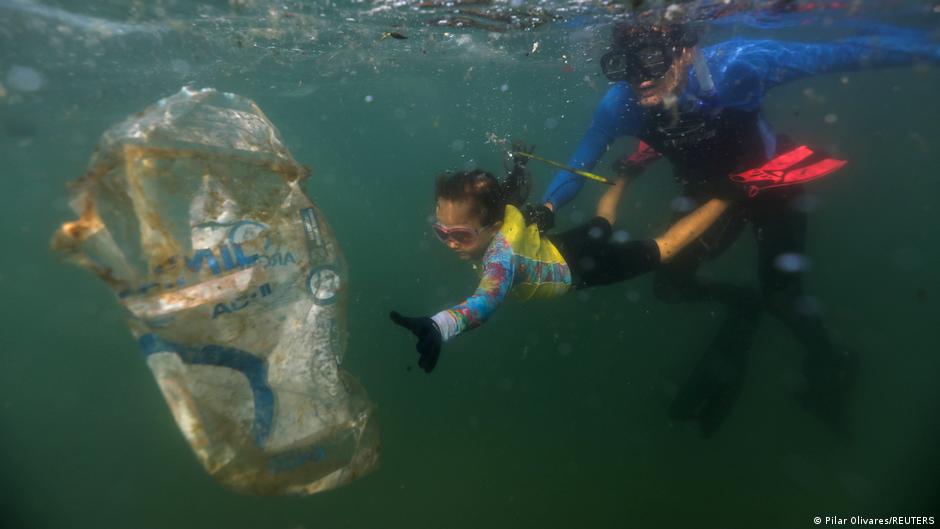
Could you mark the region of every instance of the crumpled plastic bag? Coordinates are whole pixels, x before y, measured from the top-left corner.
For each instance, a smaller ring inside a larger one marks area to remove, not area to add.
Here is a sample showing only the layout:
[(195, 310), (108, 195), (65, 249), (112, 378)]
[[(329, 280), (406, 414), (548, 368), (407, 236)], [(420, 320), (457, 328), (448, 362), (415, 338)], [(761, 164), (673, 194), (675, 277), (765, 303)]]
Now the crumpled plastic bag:
[(53, 247), (106, 281), (128, 312), (130, 327), (178, 425), (206, 470), (221, 482), (239, 491), (261, 494), (316, 493), (348, 482), (376, 467), (380, 448), (372, 405), (362, 387), (339, 367), (345, 351), (346, 268), (339, 247), (323, 216), (302, 189), (309, 171), (292, 158), (272, 123), (252, 101), (232, 94), (186, 88), (105, 132), (86, 174), (72, 185), (72, 207), (81, 218), (63, 225), (53, 238)]

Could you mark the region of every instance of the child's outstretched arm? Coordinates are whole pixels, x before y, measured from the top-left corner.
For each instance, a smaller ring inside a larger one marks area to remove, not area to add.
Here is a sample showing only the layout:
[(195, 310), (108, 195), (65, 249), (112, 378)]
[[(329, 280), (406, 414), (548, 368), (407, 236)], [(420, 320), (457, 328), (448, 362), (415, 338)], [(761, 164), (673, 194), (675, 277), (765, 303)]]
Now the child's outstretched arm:
[(479, 285), (473, 294), (462, 303), (431, 316), (415, 317), (405, 317), (394, 311), (390, 315), (393, 322), (411, 331), (418, 340), (416, 348), (420, 356), (418, 365), (428, 373), (432, 371), (437, 363), (443, 343), (460, 333), (478, 327), (489, 319), (506, 297), (511, 287), (514, 273), (511, 248), (506, 240), (498, 235), (487, 251), (483, 260), (483, 274)]

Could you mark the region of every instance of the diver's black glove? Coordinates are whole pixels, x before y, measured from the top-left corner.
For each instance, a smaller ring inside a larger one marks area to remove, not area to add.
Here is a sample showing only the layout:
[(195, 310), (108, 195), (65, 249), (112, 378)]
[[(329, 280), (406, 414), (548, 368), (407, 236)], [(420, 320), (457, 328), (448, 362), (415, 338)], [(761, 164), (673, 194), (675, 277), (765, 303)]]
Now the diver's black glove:
[(393, 322), (411, 331), (418, 339), (416, 349), (420, 356), (418, 364), (426, 373), (431, 373), (438, 362), (443, 340), (439, 329), (432, 319), (428, 317), (405, 317), (395, 311), (390, 311), (390, 317)]
[(554, 212), (543, 204), (535, 206), (531, 205), (526, 205), (523, 213), (526, 225), (534, 224), (537, 226), (540, 233), (547, 231), (554, 227)]
[(612, 166), (617, 176), (626, 180), (628, 184), (632, 182), (646, 170), (645, 166), (636, 163), (628, 160), (621, 159), (614, 162)]

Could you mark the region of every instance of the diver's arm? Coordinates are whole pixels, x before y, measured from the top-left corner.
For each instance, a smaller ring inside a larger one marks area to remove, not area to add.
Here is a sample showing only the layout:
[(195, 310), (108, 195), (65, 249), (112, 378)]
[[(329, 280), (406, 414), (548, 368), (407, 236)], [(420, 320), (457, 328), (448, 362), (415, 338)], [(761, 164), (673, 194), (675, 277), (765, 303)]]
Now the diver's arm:
[(739, 41), (734, 46), (734, 58), (722, 67), (726, 69), (723, 76), (725, 93), (737, 95), (731, 99), (760, 99), (767, 90), (785, 83), (821, 74), (909, 65), (916, 60), (940, 62), (940, 46), (923, 38), (909, 36), (884, 35), (875, 37), (850, 38), (828, 43), (804, 43), (767, 40)]
[(662, 235), (655, 238), (660, 254), (660, 262), (668, 262), (687, 245), (701, 236), (718, 218), (728, 208), (730, 201), (722, 199), (712, 199), (675, 223)]
[(661, 158), (660, 154), (641, 140), (631, 155), (625, 155), (614, 164), (617, 173), (617, 177), (613, 184), (599, 199), (596, 211), (597, 216), (605, 218), (611, 226), (615, 223), (617, 210), (625, 188), (650, 165)]
[(615, 223), (617, 211), (623, 192), (629, 181), (625, 178), (617, 178), (613, 185), (608, 188), (599, 200), (596, 209), (596, 216), (604, 218), (611, 226)]
[[(568, 165), (574, 169), (591, 170), (600, 158), (606, 151), (609, 145), (614, 139), (609, 133), (592, 125), (592, 126), (583, 137), (573, 157), (568, 161)], [(573, 200), (585, 183), (585, 178), (566, 171), (558, 171), (543, 197), (542, 202), (548, 207), (554, 211)]]
[(437, 326), (445, 342), (462, 332), (476, 328), (488, 320), (505, 299), (511, 287), (513, 278), (512, 253), (511, 247), (504, 237), (498, 234), (484, 256), (482, 277), (479, 285), (472, 296), (456, 306), (438, 313), (431, 318)]
[[(618, 83), (608, 91), (595, 112), (591, 125), (581, 140), (574, 155), (569, 159), (567, 165), (575, 169), (591, 170), (606, 151), (609, 146), (617, 137), (628, 134), (634, 134), (638, 131), (641, 118), (639, 109), (626, 83)], [(559, 171), (555, 176), (541, 201), (554, 211), (571, 201), (584, 185), (585, 178), (566, 171)]]

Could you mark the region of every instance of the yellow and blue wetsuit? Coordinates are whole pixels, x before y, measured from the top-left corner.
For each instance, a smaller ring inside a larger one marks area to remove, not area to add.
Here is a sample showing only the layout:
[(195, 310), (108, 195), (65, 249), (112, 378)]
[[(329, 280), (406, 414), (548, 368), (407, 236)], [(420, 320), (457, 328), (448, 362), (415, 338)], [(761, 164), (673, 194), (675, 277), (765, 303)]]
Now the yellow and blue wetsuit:
[(502, 226), (484, 254), (482, 280), (473, 295), (463, 302), (431, 317), (445, 341), (464, 331), (478, 327), (490, 317), (510, 293), (523, 300), (539, 297), (555, 297), (572, 289), (613, 283), (634, 277), (650, 270), (659, 263), (659, 249), (654, 240), (629, 241), (614, 236), (608, 220), (598, 217), (563, 233), (546, 237), (540, 235), (536, 224), (526, 226), (520, 211), (509, 204), (506, 209)]
[(539, 297), (550, 297), (563, 294), (571, 288), (572, 278), (570, 269), (559, 251), (549, 239), (540, 237), (536, 225), (526, 226), (521, 211), (507, 204), (502, 226), (485, 252), (482, 263), (482, 278), (474, 294), (463, 302), (432, 317), (445, 341), (464, 331), (477, 327), (487, 320), (510, 293), (523, 300)]

